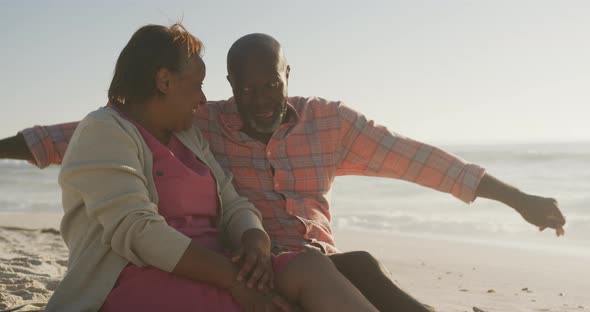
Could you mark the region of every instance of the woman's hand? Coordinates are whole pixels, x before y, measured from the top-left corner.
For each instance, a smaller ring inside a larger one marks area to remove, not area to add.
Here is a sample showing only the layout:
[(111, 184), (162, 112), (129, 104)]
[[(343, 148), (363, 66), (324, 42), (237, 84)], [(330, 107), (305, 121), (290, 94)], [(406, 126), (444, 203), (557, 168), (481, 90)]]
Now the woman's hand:
[(299, 308), (289, 303), (280, 296), (272, 291), (267, 291), (263, 292), (247, 287), (241, 282), (236, 282), (229, 290), (232, 296), (245, 312), (273, 312), (277, 311), (284, 312), (294, 312), (301, 311)]
[(237, 276), (237, 281), (247, 280), (246, 287), (251, 288), (257, 286), (258, 290), (263, 290), (267, 286), (274, 289), (274, 275), (271, 261), (270, 240), (266, 232), (258, 229), (249, 229), (242, 234), (242, 246), (232, 258), (232, 262), (236, 263), (240, 266), (240, 270)]

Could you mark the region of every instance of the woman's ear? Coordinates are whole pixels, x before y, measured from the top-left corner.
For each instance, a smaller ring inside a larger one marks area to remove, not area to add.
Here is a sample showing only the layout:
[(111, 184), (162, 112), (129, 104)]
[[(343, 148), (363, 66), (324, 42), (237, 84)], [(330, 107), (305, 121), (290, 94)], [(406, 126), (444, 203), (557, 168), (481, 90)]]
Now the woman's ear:
[(167, 94), (169, 90), (170, 86), (170, 82), (172, 75), (172, 74), (169, 69), (164, 68), (162, 68), (157, 71), (155, 79), (156, 85), (157, 90), (161, 93), (163, 94)]

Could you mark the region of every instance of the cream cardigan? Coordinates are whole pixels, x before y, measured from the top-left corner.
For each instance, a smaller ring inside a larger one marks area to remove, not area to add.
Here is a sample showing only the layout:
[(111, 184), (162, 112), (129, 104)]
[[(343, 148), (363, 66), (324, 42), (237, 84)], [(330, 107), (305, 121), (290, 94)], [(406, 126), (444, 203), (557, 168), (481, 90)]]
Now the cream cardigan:
[[(167, 272), (172, 271), (189, 244), (190, 238), (170, 227), (158, 212), (158, 198), (152, 175), (152, 154), (136, 127), (110, 108), (101, 108), (91, 113), (78, 125), (66, 151), (59, 176), (64, 214), (61, 224), (61, 232), (64, 240), (69, 249), (69, 260), (67, 273), (49, 301), (45, 311), (97, 311), (114, 285), (122, 269), (130, 262), (139, 266), (151, 265)], [(197, 128), (193, 128), (174, 135), (210, 168), (217, 183), (217, 189), (221, 207), (218, 225), (224, 241), (234, 246), (240, 243), (242, 232), (252, 228), (262, 229), (260, 214), (251, 203), (237, 194), (231, 183), (231, 177), (223, 171), (209, 150), (208, 145)]]

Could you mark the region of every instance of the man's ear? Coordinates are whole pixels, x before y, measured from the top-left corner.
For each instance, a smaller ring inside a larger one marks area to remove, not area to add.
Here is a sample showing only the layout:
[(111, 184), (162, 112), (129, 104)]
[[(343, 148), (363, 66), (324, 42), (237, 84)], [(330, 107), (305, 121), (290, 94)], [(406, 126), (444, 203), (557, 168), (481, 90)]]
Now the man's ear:
[(156, 87), (160, 93), (165, 94), (169, 93), (170, 85), (170, 81), (172, 77), (172, 73), (168, 69), (164, 68), (162, 68), (157, 71), (155, 79), (156, 85)]
[(230, 75), (227, 75), (226, 78), (233, 90), (233, 83), (231, 78)]

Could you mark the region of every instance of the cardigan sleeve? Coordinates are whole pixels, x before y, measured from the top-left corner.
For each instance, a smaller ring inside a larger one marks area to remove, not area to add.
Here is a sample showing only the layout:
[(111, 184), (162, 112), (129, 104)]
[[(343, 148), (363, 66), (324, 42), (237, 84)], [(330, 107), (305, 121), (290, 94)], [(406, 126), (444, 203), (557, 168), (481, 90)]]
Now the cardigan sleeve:
[(170, 227), (158, 212), (156, 204), (150, 200), (147, 182), (140, 157), (142, 150), (137, 140), (117, 122), (103, 118), (87, 118), (78, 127), (70, 143), (62, 164), (62, 168), (59, 175), (59, 182), (62, 189), (65, 214), (74, 209), (84, 209), (88, 217), (97, 221), (103, 228), (101, 240), (103, 244), (109, 245), (116, 253), (139, 266), (150, 265), (168, 272), (172, 271), (190, 243), (190, 238)]
[(244, 197), (240, 196), (235, 189), (232, 182), (233, 178), (232, 174), (224, 171), (210, 150), (208, 144), (197, 127), (192, 127), (195, 133), (201, 150), (218, 182), (222, 208), (223, 212), (220, 222), (220, 226), (223, 232), (224, 238), (232, 247), (240, 247), (242, 234), (249, 229), (257, 229), (264, 230), (261, 220), (262, 216), (258, 209)]

